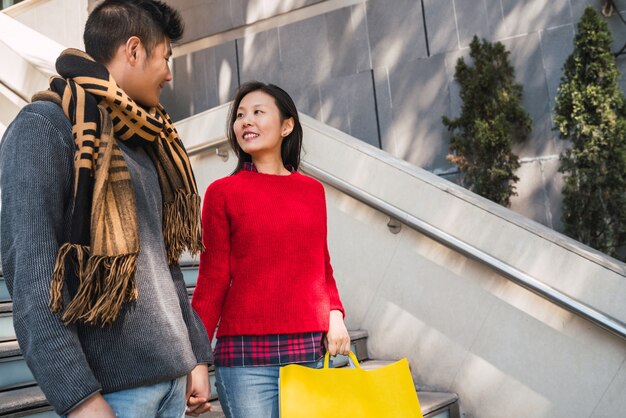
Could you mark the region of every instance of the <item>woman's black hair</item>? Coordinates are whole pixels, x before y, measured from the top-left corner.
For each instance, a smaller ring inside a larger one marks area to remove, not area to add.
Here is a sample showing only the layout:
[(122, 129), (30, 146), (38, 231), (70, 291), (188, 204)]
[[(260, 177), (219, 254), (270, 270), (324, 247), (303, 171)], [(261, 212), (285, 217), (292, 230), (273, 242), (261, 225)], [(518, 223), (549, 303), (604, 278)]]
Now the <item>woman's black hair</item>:
[(257, 91), (261, 91), (273, 97), (281, 116), (281, 122), (289, 118), (293, 118), (294, 122), (294, 126), (292, 132), (283, 139), (281, 147), (281, 157), (284, 166), (291, 166), (295, 170), (299, 169), (303, 132), (295, 104), (289, 94), (281, 88), (273, 84), (268, 84), (257, 81), (250, 81), (241, 85), (235, 94), (233, 101), (230, 106), (226, 129), (227, 137), (231, 147), (238, 159), (237, 165), (233, 173), (234, 174), (242, 170), (244, 163), (252, 161), (251, 156), (244, 152), (237, 141), (233, 126), (236, 120), (239, 106), (243, 98), (248, 94)]

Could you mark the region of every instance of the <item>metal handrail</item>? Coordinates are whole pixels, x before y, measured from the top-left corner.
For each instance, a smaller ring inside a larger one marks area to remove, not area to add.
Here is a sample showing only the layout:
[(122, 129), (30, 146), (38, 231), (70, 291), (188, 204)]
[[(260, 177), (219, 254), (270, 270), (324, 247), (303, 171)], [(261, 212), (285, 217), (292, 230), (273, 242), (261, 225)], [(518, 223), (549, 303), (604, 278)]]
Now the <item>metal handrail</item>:
[(222, 137), (223, 138), (219, 138), (190, 147), (186, 150), (189, 157), (191, 157), (209, 150), (218, 148), (227, 142), (226, 138)]
[[(306, 173), (328, 185), (367, 205), (397, 220), (453, 250), (458, 252), (491, 268), (518, 285), (559, 306), (564, 309), (585, 319), (605, 330), (621, 338), (626, 341), (626, 324), (595, 309), (539, 281), (510, 265), (447, 233), (421, 220), (401, 209), (388, 203), (317, 167), (306, 161), (302, 161), (300, 167)], [(189, 155), (195, 155), (213, 147), (218, 147), (227, 141), (223, 138), (189, 150)]]
[(391, 217), (396, 219), (419, 232), (452, 249), (493, 269), (517, 284), (572, 313), (581, 317), (625, 340), (626, 340), (626, 324), (619, 321), (535, 279), (529, 275), (461, 240), (368, 193), (318, 168), (307, 162), (303, 161), (300, 166), (306, 173), (369, 206)]

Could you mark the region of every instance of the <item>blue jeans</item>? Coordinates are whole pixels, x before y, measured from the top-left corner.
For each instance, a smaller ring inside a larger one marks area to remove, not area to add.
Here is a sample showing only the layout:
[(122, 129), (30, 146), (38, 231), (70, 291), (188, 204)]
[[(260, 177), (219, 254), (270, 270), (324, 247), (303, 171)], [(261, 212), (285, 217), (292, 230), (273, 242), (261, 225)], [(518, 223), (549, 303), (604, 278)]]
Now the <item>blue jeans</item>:
[[(280, 366), (266, 366), (264, 367), (216, 367), (216, 386), (220, 403), (226, 418), (279, 418), (278, 394)], [(308, 367), (319, 368), (323, 367), (323, 359), (316, 362), (300, 364)]]
[(186, 375), (180, 378), (148, 386), (133, 388), (105, 394), (103, 395), (104, 399), (108, 402), (118, 418), (182, 418), (185, 416), (186, 404), (185, 394), (186, 388)]

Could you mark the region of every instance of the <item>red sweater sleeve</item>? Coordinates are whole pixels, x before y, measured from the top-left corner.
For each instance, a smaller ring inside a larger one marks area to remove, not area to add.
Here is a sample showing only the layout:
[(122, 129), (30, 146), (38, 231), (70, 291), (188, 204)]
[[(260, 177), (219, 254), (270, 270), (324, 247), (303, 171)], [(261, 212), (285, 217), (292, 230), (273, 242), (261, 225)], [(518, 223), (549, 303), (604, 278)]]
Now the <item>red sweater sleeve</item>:
[(325, 246), (325, 267), (326, 281), (328, 289), (329, 298), (330, 304), (330, 310), (340, 310), (345, 318), (345, 311), (341, 302), (335, 280), (333, 275), (333, 271), (330, 260), (327, 243)]
[(203, 241), (206, 250), (200, 255), (199, 273), (192, 299), (192, 305), (202, 320), (207, 331), (209, 338), (213, 338), (223, 305), (230, 286), (230, 226), (226, 211), (226, 204), (224, 196), (219, 184), (213, 183), (207, 188), (203, 203), (202, 215)]
[(326, 199), (324, 190), (322, 186), (322, 190), (324, 202), (324, 227), (326, 232), (324, 235), (324, 248), (325, 274), (328, 291), (330, 306), (330, 310), (340, 310), (345, 318), (345, 311), (341, 301), (334, 277), (332, 265), (331, 264), (327, 241), (327, 218)]

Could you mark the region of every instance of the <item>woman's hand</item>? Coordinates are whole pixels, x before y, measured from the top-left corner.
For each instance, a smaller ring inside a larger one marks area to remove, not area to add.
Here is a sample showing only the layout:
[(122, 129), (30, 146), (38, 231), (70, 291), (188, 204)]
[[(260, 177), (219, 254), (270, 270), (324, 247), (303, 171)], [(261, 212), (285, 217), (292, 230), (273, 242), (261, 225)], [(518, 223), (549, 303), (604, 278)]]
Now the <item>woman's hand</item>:
[(348, 355), (350, 348), (350, 337), (343, 320), (343, 313), (337, 309), (330, 312), (329, 329), (325, 338), (325, 346), (330, 355), (334, 356), (338, 354)]

